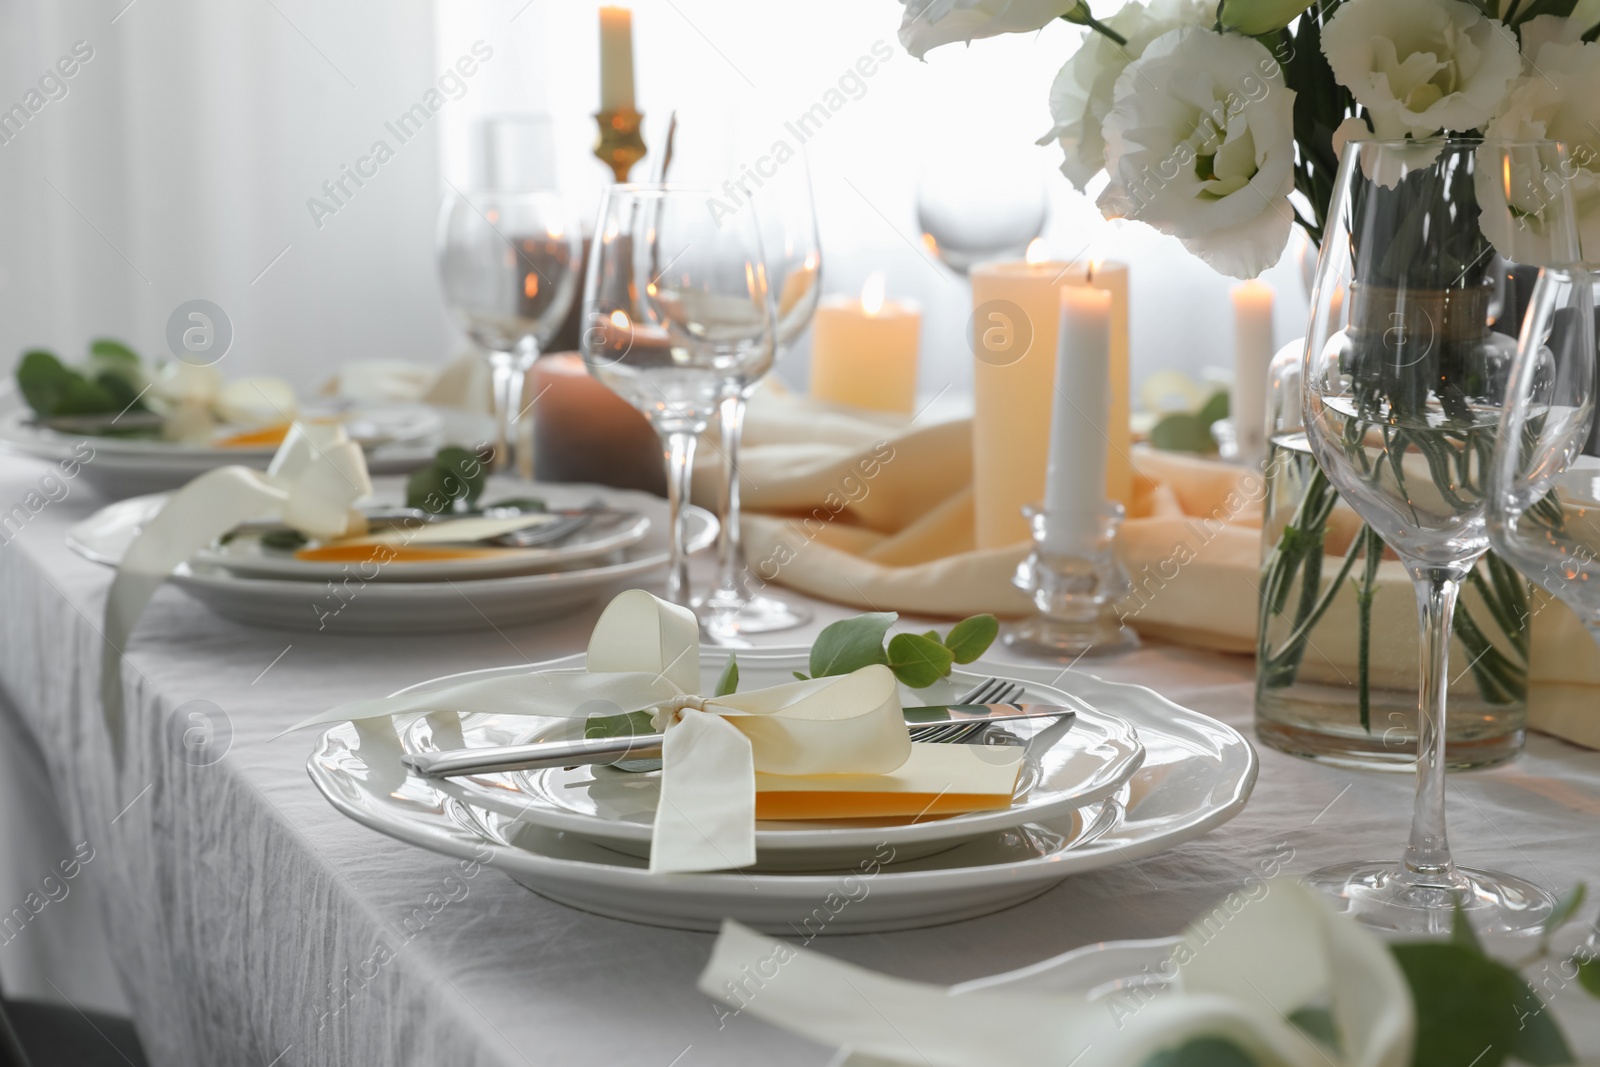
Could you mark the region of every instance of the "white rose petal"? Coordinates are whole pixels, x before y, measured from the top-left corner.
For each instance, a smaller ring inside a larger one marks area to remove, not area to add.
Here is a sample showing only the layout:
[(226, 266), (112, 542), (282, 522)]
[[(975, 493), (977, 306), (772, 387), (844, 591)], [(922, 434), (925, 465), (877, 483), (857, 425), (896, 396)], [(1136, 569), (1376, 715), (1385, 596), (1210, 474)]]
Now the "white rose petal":
[(1485, 136), (1500, 140), (1553, 140), (1565, 143), (1569, 157), (1556, 173), (1531, 173), (1541, 162), (1530, 153), (1513, 154), (1510, 179), (1512, 212), (1505, 210), (1507, 202), (1505, 166), (1479, 166), (1474, 173), (1486, 233), (1503, 254), (1530, 264), (1546, 261), (1538, 243), (1548, 223), (1552, 191), (1566, 187), (1576, 212), (1582, 256), (1590, 265), (1600, 265), (1600, 43), (1583, 43), (1579, 38), (1587, 27), (1579, 20), (1542, 16), (1529, 21), (1522, 29), (1529, 69), (1514, 85), (1499, 115), (1485, 128)]
[(901, 0), (905, 7), (898, 39), (911, 55), (920, 59), (930, 50), (941, 45), (1012, 33), (1034, 32), (1073, 8), (1077, 0)]
[(1288, 198), (1293, 189), (1293, 92), (1286, 87), (1280, 66), (1265, 47), (1252, 39), (1191, 28), (1169, 32), (1152, 43), (1118, 78), (1113, 107), (1104, 125), (1110, 183), (1098, 202), (1104, 215), (1140, 220), (1179, 238), (1187, 249), (1224, 274), (1252, 278), (1281, 258), (1294, 216)]
[(1336, 77), (1366, 109), (1378, 137), (1427, 136), (1442, 130), (1465, 131), (1479, 129), (1497, 110), (1521, 68), (1515, 36), (1501, 23), (1484, 17), (1476, 7), (1458, 0), (1348, 0), (1329, 21), (1322, 34), (1322, 48)]
[(1214, 12), (1214, 5), (1202, 0), (1155, 0), (1147, 6), (1134, 0), (1103, 21), (1128, 41), (1121, 46), (1099, 32), (1089, 32), (1078, 50), (1059, 71), (1050, 91), (1050, 108), (1056, 126), (1037, 143), (1059, 142), (1064, 153), (1061, 171), (1080, 191), (1104, 167), (1105, 143), (1101, 127), (1112, 106), (1116, 82), (1129, 63), (1138, 58), (1151, 41), (1174, 29), (1207, 24)]

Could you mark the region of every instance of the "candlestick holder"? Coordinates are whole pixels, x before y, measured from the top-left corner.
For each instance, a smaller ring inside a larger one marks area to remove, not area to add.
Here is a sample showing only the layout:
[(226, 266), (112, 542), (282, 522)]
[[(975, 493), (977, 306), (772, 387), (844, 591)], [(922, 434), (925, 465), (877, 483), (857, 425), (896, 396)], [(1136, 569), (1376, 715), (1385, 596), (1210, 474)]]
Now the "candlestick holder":
[(1050, 535), (1052, 524), (1062, 521), (1038, 505), (1023, 507), (1034, 537), (1034, 551), (1019, 566), (1012, 583), (1032, 597), (1038, 613), (1007, 627), (1004, 644), (1023, 655), (1072, 661), (1087, 656), (1110, 656), (1138, 649), (1139, 636), (1121, 621), (1114, 604), (1131, 591), (1131, 585), (1114, 552), (1115, 535), (1125, 515), (1122, 505), (1108, 500), (1100, 511), (1098, 533), (1080, 546), (1063, 551)]
[(616, 183), (626, 182), (633, 165), (648, 154), (641, 132), (642, 114), (630, 107), (600, 110), (594, 116), (600, 129), (593, 151), (595, 156), (612, 169)]

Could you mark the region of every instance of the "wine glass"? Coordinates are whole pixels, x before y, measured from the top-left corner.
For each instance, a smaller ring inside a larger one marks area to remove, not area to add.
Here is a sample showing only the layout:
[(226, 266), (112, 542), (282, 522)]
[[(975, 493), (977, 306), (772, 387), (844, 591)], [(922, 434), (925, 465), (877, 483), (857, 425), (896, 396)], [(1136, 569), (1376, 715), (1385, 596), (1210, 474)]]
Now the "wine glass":
[(682, 508), (688, 502), (695, 444), (724, 398), (728, 381), (757, 378), (771, 368), (775, 346), (775, 310), (768, 284), (759, 228), (753, 208), (720, 217), (707, 209), (709, 201), (721, 193), (718, 187), (654, 183), (612, 185), (601, 202), (585, 287), (583, 357), (593, 376), (645, 413), (663, 440), (668, 458), (671, 558), (666, 595), (671, 602), (688, 605), (688, 580), (681, 528)]
[(1548, 592), (1566, 603), (1600, 643), (1600, 442), (1593, 434), (1596, 367), (1593, 276), (1584, 271), (1545, 269), (1534, 284), (1489, 477), (1488, 532), (1495, 550)]
[(965, 276), (975, 264), (995, 259), (1021, 259), (1029, 244), (1041, 234), (1049, 218), (1049, 189), (1037, 147), (995, 131), (974, 127), (957, 137), (948, 138), (930, 147), (919, 168), (916, 191), (916, 212), (924, 246), (954, 271)]
[(444, 200), (438, 230), (438, 266), (446, 303), (473, 341), (490, 353), (496, 417), (495, 471), (515, 470), (525, 481), (533, 478), (533, 456), (523, 433), (523, 382), (542, 348), (559, 328), (577, 291), (577, 265), (582, 259), (581, 237), (575, 216), (560, 195), (549, 190), (487, 188), (465, 191), (453, 187)]
[[(783, 357), (809, 325), (820, 298), (822, 260), (808, 164), (804, 148), (780, 161), (766, 152), (771, 146), (741, 138), (736, 131), (752, 126), (735, 116), (685, 118), (675, 111), (656, 175), (663, 179), (704, 181), (721, 187), (719, 213), (753, 205), (765, 255), (766, 276), (775, 301), (777, 360)], [(720, 452), (723, 468), (717, 584), (693, 604), (707, 634), (721, 643), (737, 643), (743, 634), (773, 632), (805, 625), (812, 615), (805, 608), (762, 592), (763, 581), (754, 590), (742, 543), (739, 460), (747, 401), (767, 371), (757, 374), (741, 373), (728, 377), (719, 408)]]
[[(1307, 880), (1338, 898), (1348, 912), (1372, 926), (1411, 933), (1447, 932), (1458, 900), (1484, 932), (1509, 933), (1537, 930), (1554, 905), (1550, 893), (1514, 875), (1455, 866), (1446, 840), (1444, 715), (1452, 618), (1460, 583), (1488, 548), (1486, 480), (1516, 356), (1516, 341), (1495, 327), (1507, 310), (1502, 282), (1511, 264), (1535, 263), (1554, 269), (1577, 262), (1577, 234), (1569, 191), (1539, 179), (1563, 172), (1564, 149), (1551, 143), (1442, 139), (1350, 142), (1341, 159), (1315, 285), (1302, 378), (1304, 418), (1309, 445), (1330, 482), (1403, 562), (1414, 583), (1422, 642), (1416, 798), (1409, 843), (1401, 861), (1346, 864), (1318, 870)], [(1524, 331), (1539, 333), (1565, 299), (1575, 312), (1575, 288), (1550, 288), (1542, 311), (1532, 312)]]

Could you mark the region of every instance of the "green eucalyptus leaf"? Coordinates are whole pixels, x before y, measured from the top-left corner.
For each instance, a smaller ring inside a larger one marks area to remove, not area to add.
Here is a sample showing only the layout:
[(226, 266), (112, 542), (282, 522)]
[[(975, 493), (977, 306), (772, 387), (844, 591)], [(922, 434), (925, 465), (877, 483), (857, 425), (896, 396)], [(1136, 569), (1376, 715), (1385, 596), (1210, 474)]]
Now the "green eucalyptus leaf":
[(951, 652), (955, 663), (966, 664), (974, 662), (991, 646), (999, 632), (999, 624), (995, 616), (988, 614), (980, 614), (965, 619), (953, 626), (942, 642)]
[[(644, 710), (614, 715), (590, 715), (586, 721), (584, 736), (587, 740), (655, 733), (651, 714)], [(659, 770), (662, 766), (661, 759), (637, 759), (620, 761), (610, 766), (617, 770), (630, 773), (645, 772)]]
[(1586, 898), (1586, 885), (1580, 881), (1558, 899), (1550, 915), (1546, 920), (1543, 927), (1544, 935), (1548, 937), (1572, 919), (1575, 914), (1582, 906)]
[(1227, 1038), (1216, 1036), (1203, 1036), (1189, 1039), (1175, 1048), (1162, 1050), (1145, 1059), (1139, 1067), (1264, 1067), (1261, 1063), (1245, 1049)]
[(1578, 980), (1581, 987), (1596, 998), (1600, 998), (1600, 958), (1592, 958), (1578, 962)]
[(117, 362), (131, 365), (136, 368), (141, 364), (141, 358), (130, 348), (121, 342), (103, 337), (92, 342), (90, 346), (90, 353), (93, 358)]
[(919, 634), (902, 633), (894, 636), (888, 643), (888, 665), (901, 683), (913, 688), (925, 688), (948, 676), (954, 659), (951, 650), (941, 643)]
[(1475, 930), (1471, 924), (1466, 911), (1459, 898), (1455, 902), (1452, 917), (1451, 942), (1483, 956), (1483, 948)]
[(1209, 397), (1196, 414), (1209, 427), (1212, 423), (1228, 417), (1230, 413), (1230, 400), (1229, 393), (1225, 390), (1218, 390)]
[(1216, 451), (1216, 444), (1210, 433), (1210, 423), (1191, 413), (1178, 412), (1165, 416), (1152, 427), (1149, 440), (1151, 445), (1158, 450), (1207, 454)]
[(810, 680), (810, 676), (800, 671), (794, 671), (792, 673), (795, 679), (803, 681), (806, 680)]
[(1223, 0), (1218, 9), (1217, 20), (1223, 28), (1253, 37), (1275, 32), (1288, 26), (1310, 6), (1313, 0)]
[(268, 530), (260, 535), (258, 539), (261, 547), (282, 551), (296, 551), (308, 544), (308, 539), (303, 533), (292, 528), (286, 528)]
[(1337, 1024), (1329, 1008), (1318, 1006), (1314, 1007), (1308, 1006), (1296, 1010), (1288, 1014), (1287, 1018), (1293, 1025), (1308, 1037), (1336, 1052), (1342, 1051)]
[(865, 666), (888, 663), (884, 647), (884, 638), (889, 628), (898, 618), (897, 614), (879, 612), (864, 614), (830, 624), (820, 632), (811, 649), (809, 664), (812, 677), (816, 678), (847, 674)]
[(714, 696), (723, 696), (733, 694), (737, 689), (739, 682), (739, 670), (735, 654), (730, 654), (724, 668), (717, 681), (714, 692)]
[(406, 490), (406, 503), (408, 507), (420, 509), (438, 515), (449, 510), (452, 502), (445, 485), (446, 473), (436, 466), (430, 465), (413, 472), (408, 479)]
[(1512, 1054), (1532, 1065), (1569, 1063), (1570, 1054), (1552, 1016), (1543, 1009), (1537, 997), (1517, 973), (1473, 948), (1452, 941), (1392, 945), (1391, 950), (1407, 979), (1417, 1010), (1417, 1037), (1414, 1067), (1455, 1067), (1476, 1061), (1477, 1067), (1498, 1067)]

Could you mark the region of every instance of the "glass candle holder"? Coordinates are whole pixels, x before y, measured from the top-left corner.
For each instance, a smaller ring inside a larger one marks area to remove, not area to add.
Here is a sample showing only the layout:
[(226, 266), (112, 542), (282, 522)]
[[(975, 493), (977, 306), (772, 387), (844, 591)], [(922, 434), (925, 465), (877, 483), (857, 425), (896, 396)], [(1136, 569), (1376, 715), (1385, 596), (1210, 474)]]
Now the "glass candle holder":
[(1021, 654), (1041, 658), (1075, 661), (1083, 657), (1116, 655), (1136, 649), (1140, 643), (1135, 630), (1123, 623), (1115, 605), (1131, 591), (1131, 585), (1114, 552), (1116, 534), (1125, 514), (1122, 505), (1109, 501), (1102, 503), (1096, 534), (1066, 552), (1054, 546), (1051, 525), (1063, 521), (1036, 504), (1022, 509), (1033, 535), (1034, 550), (1019, 566), (1012, 583), (1032, 597), (1037, 613), (1010, 625), (1003, 638), (1006, 645)]

